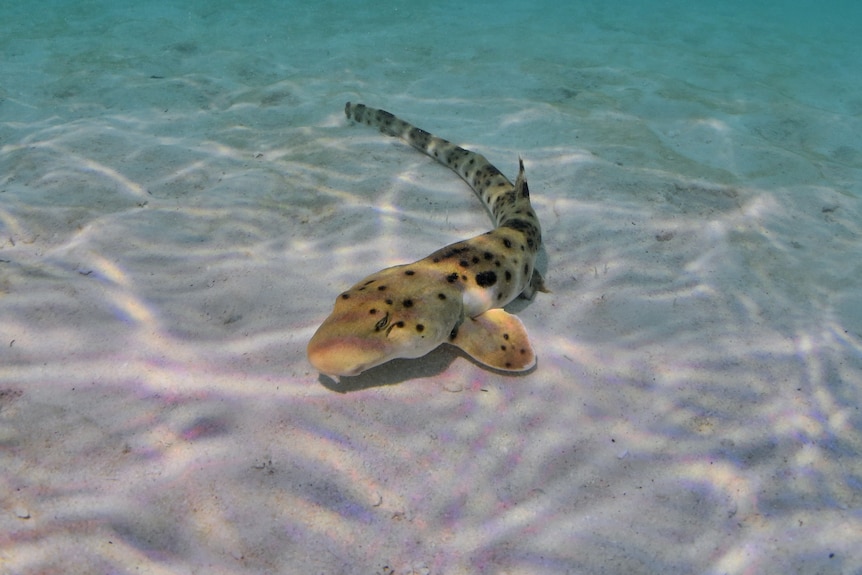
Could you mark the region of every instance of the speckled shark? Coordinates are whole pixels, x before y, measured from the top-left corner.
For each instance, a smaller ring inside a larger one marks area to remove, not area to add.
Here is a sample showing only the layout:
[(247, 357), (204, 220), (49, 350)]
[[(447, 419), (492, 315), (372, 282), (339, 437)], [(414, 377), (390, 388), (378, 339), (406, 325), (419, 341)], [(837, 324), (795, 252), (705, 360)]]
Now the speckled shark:
[(337, 297), (333, 311), (311, 338), (307, 350), (310, 363), (322, 373), (333, 376), (352, 376), (393, 359), (421, 357), (445, 342), (456, 346), (480, 363), (500, 371), (519, 372), (531, 369), (537, 361), (522, 321), (501, 308), (520, 295), (530, 298), (538, 291), (546, 291), (541, 275), (535, 268), (535, 258), (541, 244), (540, 224), (530, 202), (523, 162), (519, 161), (519, 174), (514, 185), (483, 156), (462, 148), (412, 125), (387, 112), (348, 102), (344, 110), (349, 119), (375, 127), (385, 134), (400, 138), (454, 171), (469, 184), (491, 213), (496, 224), (495, 230), (449, 245), (416, 262), (387, 268), (367, 277)]

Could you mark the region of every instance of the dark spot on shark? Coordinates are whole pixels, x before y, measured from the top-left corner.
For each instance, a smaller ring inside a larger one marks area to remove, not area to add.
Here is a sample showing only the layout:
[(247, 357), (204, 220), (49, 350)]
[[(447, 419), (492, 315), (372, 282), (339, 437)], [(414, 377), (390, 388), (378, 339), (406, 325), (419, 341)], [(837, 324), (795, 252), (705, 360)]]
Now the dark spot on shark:
[(497, 281), (497, 277), (495, 271), (484, 271), (476, 275), (476, 283), (481, 287), (489, 287), (494, 285)]
[(502, 227), (506, 227), (520, 231), (526, 234), (533, 233), (535, 232), (535, 224), (526, 220), (522, 218), (513, 218), (502, 224)]

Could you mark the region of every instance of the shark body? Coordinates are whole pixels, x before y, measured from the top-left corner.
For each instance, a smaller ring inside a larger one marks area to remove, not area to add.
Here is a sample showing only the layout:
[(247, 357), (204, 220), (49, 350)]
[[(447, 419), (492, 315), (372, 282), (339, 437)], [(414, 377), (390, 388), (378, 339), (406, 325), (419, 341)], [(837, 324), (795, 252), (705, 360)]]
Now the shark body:
[(454, 171), (467, 182), (489, 210), (495, 222), (495, 229), (478, 236), (451, 244), (416, 262), (386, 268), (363, 279), (337, 297), (333, 310), (309, 341), (307, 352), (310, 363), (322, 373), (332, 376), (352, 376), (393, 359), (421, 357), (445, 342), (456, 346), (480, 363), (497, 370), (515, 372), (530, 370), (536, 363), (536, 357), (521, 320), (501, 308), (520, 295), (530, 298), (538, 291), (546, 291), (541, 275), (535, 268), (535, 259), (541, 244), (541, 227), (531, 204), (523, 162), (519, 160), (519, 173), (514, 185), (483, 156), (439, 138), (396, 117), (388, 112), (348, 102), (344, 109), (348, 119), (375, 127), (385, 134), (400, 138)]

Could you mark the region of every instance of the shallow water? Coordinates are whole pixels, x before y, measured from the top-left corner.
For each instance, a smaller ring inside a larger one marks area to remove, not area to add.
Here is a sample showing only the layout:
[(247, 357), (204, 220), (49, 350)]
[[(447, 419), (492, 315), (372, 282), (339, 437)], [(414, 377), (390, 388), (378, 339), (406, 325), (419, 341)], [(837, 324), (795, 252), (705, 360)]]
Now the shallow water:
[[(484, 4), (331, 3), (68, 3), (0, 8), (0, 425), (0, 571), (7, 573), (650, 573), (854, 573), (862, 570), (862, 298), (858, 250), (862, 233), (862, 65), (855, 3), (695, 6), (681, 2)], [(531, 334), (540, 365), (519, 378), (488, 372), (447, 347), (417, 360), (398, 360), (340, 384), (316, 373), (305, 359), (305, 344), (341, 290), (379, 268), (423, 257), (441, 246), (489, 229), (483, 208), (457, 176), (407, 147), (342, 117), (347, 99), (378, 107), (484, 154), (511, 178), (522, 155), (546, 241), (539, 264), (553, 292), (513, 306)]]

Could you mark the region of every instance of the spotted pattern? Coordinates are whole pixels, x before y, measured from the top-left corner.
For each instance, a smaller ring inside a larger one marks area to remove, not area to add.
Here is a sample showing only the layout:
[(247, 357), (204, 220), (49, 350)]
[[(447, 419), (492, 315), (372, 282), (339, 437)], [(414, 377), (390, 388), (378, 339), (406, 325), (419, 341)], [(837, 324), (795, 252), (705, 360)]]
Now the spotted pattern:
[(378, 128), (382, 133), (399, 138), (456, 172), (472, 189), (493, 216), (495, 229), (470, 239), (449, 245), (414, 263), (385, 269), (365, 278), (339, 296), (333, 311), (308, 344), (309, 360), (325, 374), (352, 375), (396, 357), (418, 357), (446, 341), (458, 346), (482, 363), (498, 369), (520, 371), (535, 365), (535, 358), (522, 325), (516, 318), (500, 309), (519, 295), (530, 297), (537, 291), (545, 291), (542, 279), (534, 267), (535, 257), (541, 245), (541, 228), (531, 203), (523, 162), (519, 160), (519, 174), (514, 184), (482, 155), (465, 149), (414, 126), (383, 110), (347, 103), (344, 112), (353, 121)]

